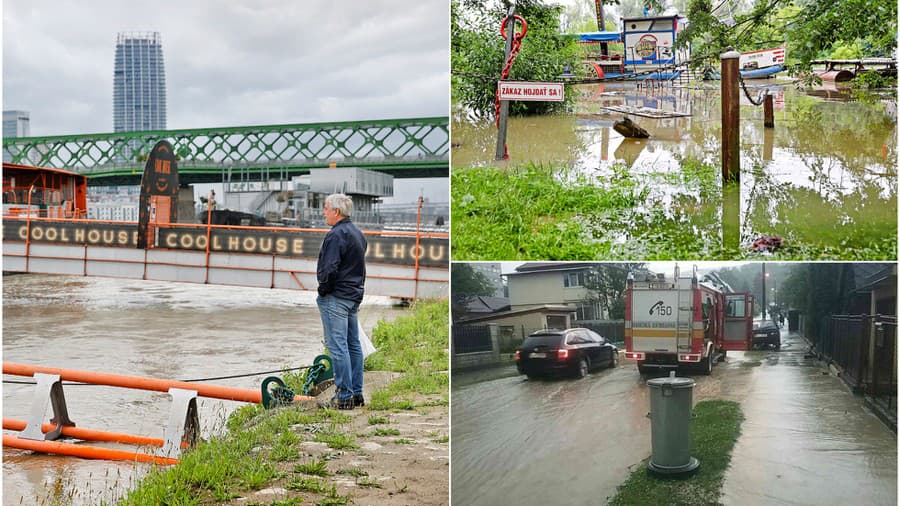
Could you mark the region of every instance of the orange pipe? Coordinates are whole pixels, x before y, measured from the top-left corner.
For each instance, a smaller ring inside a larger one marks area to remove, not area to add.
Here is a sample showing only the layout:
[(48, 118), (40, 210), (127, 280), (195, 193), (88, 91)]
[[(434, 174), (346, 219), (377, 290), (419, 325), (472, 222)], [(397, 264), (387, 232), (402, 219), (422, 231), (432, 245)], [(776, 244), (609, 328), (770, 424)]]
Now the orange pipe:
[[(156, 446), (163, 446), (164, 442), (162, 439), (153, 438), (128, 434), (80, 428), (72, 426), (64, 426), (62, 429), (62, 435), (83, 440), (110, 442)], [(25, 429), (27, 422), (23, 420), (8, 418), (3, 418), (3, 429), (10, 430), (20, 431)], [(42, 430), (45, 434), (56, 428), (55, 424), (43, 423)], [(188, 447), (187, 443), (182, 443), (182, 447)]]
[(177, 459), (163, 457), (147, 454), (110, 449), (105, 448), (52, 441), (39, 441), (19, 438), (15, 436), (4, 434), (2, 441), (3, 446), (40, 452), (94, 459), (134, 461), (146, 463), (153, 463), (165, 465), (173, 465), (178, 463)]
[[(3, 362), (2, 373), (21, 376), (32, 376), (36, 373), (41, 373), (59, 375), (61, 380), (118, 387), (165, 392), (172, 388), (176, 388), (197, 391), (199, 396), (253, 403), (262, 403), (262, 391), (231, 387), (132, 376), (57, 368), (26, 364)], [(314, 397), (295, 395), (294, 401), (312, 400)]]

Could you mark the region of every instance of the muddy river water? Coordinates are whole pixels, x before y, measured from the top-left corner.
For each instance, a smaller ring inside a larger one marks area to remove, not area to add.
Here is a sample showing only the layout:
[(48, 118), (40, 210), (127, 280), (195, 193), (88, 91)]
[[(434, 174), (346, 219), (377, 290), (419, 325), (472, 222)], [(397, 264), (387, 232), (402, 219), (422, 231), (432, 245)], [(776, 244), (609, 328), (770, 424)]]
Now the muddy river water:
[[(635, 238), (671, 227), (723, 240), (724, 244), (708, 245), (738, 249), (737, 238), (746, 247), (756, 236), (783, 236), (786, 245), (813, 245), (814, 249), (854, 247), (866, 258), (871, 243), (885, 237), (897, 237), (897, 103), (894, 92), (881, 95), (853, 95), (848, 88), (837, 88), (833, 83), (808, 91), (797, 90), (792, 83), (748, 80), (749, 92), (755, 100), (764, 89), (774, 96), (775, 128), (764, 128), (762, 107), (753, 106), (742, 93), (740, 132), (741, 181), (739, 191), (722, 196), (716, 188), (711, 191), (684, 169), (690, 160), (721, 167), (721, 111), (719, 83), (691, 89), (671, 86), (638, 88), (633, 84), (585, 84), (571, 87), (578, 98), (573, 110), (560, 115), (509, 118), (509, 162), (494, 162), (496, 129), (492, 122), (472, 121), (457, 113), (453, 123), (452, 168), (480, 166), (515, 166), (530, 162), (556, 170), (562, 178), (580, 173), (601, 186), (614, 184), (617, 178), (627, 177), (643, 190), (641, 206), (613, 222), (601, 216), (581, 216), (591, 236), (620, 244), (622, 258), (648, 258)], [(620, 108), (664, 110), (671, 117), (653, 118), (630, 114), (631, 118), (650, 133), (650, 139), (627, 139), (611, 128), (625, 113), (609, 109)], [(894, 257), (883, 251), (874, 256)], [(734, 233), (727, 231), (734, 219)]]
[[(455, 504), (488, 505), (604, 504), (633, 471), (642, 469), (651, 453), (648, 389), (632, 362), (622, 361), (619, 367), (594, 373), (582, 380), (528, 381), (508, 367), (491, 379), (454, 372), (452, 398), (452, 496)], [(739, 402), (745, 416), (720, 498), (724, 504), (746, 505), (897, 504), (897, 437), (853, 396), (839, 378), (823, 373), (822, 363), (805, 356), (806, 346), (798, 337), (783, 333), (782, 351), (729, 352), (726, 363), (717, 365), (710, 377), (696, 376), (693, 400), (724, 399)]]
[[(208, 382), (221, 385), (257, 389), (266, 375), (251, 374), (307, 365), (323, 350), (321, 324), (313, 292), (255, 289), (98, 278), (37, 275), (16, 275), (3, 277), (3, 357), (4, 361), (169, 379), (186, 380), (247, 373), (249, 377)], [(114, 503), (149, 467), (125, 462), (92, 461), (71, 457), (40, 455), (9, 448), (3, 448), (3, 504), (83, 504)], [(102, 386), (64, 385), (69, 415), (78, 427), (162, 438), (171, 402), (167, 394)], [(14, 383), (28, 378), (4, 376), (3, 417), (28, 418), (33, 386)], [(208, 399), (198, 400), (203, 438), (221, 432), (225, 419), (241, 403)], [(393, 308), (389, 298), (367, 297), (359, 313), (363, 328), (370, 333), (380, 319), (394, 319), (404, 311)], [(129, 446), (101, 443), (88, 444), (134, 450)]]

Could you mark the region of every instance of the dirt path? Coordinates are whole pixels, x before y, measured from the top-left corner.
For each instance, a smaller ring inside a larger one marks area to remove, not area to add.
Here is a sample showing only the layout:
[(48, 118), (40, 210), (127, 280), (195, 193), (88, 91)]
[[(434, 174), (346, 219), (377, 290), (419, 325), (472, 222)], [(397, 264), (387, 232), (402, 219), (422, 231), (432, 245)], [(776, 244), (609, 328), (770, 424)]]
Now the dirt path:
[[(449, 406), (429, 406), (410, 411), (374, 411), (364, 407), (342, 412), (348, 414), (353, 420), (341, 430), (355, 437), (356, 449), (333, 450), (325, 443), (307, 441), (300, 444), (300, 460), (293, 462), (276, 463), (278, 468), (288, 477), (270, 487), (229, 503), (234, 505), (265, 504), (303, 497), (303, 504), (313, 504), (326, 495), (294, 491), (284, 488), (291, 478), (298, 475), (292, 471), (296, 464), (320, 459), (326, 460), (329, 475), (323, 479), (329, 488), (334, 484), (338, 495), (349, 496), (351, 504), (366, 505), (449, 505)], [(364, 396), (369, 399), (369, 392), (382, 387), (400, 375), (388, 372), (366, 372)], [(370, 424), (370, 418), (385, 418), (388, 423)], [(391, 435), (375, 435), (376, 429), (391, 430)], [(327, 389), (318, 398), (329, 399), (333, 391)], [(314, 403), (308, 403), (303, 409), (317, 409)]]

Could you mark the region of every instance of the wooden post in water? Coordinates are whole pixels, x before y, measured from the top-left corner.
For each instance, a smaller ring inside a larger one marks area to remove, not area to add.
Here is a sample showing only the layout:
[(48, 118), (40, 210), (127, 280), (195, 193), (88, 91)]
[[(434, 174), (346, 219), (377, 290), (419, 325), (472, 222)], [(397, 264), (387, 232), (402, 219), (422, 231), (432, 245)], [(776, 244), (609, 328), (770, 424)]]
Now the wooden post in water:
[(739, 127), (740, 116), (739, 89), (739, 63), (740, 53), (732, 50), (721, 55), (721, 70), (722, 130), (722, 172), (723, 182), (740, 182), (740, 150)]
[[(506, 154), (507, 122), (508, 115), (509, 101), (501, 99), (498, 123), (498, 136), (497, 140), (495, 160), (506, 160)], [(514, 18), (515, 7), (514, 5), (509, 8), (507, 19), (505, 49), (504, 66), (512, 50), (512, 44), (515, 33), (515, 27), (516, 21)]]
[(774, 113), (773, 96), (770, 94), (766, 94), (764, 98), (764, 128), (774, 128)]
[(738, 251), (740, 247), (740, 190), (739, 185), (733, 184), (725, 184), (722, 189), (722, 232), (723, 248), (730, 251)]

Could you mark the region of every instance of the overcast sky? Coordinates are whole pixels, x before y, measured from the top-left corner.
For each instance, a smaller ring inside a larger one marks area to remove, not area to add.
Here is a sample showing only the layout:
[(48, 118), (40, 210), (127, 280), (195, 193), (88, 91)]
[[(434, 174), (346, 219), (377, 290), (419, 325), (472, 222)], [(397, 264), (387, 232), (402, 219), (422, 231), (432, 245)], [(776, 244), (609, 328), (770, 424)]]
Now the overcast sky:
[(267, 0), (207, 0), (136, 2), (105, 0), (7, 0), (3, 2), (3, 108), (31, 111), (31, 136), (112, 131), (113, 64), (118, 31), (157, 31), (161, 33), (165, 62), (169, 129), (442, 116), (449, 114), (448, 0), (371, 0), (363, 2)]
[[(29, 111), (31, 136), (112, 132), (113, 69), (117, 32), (156, 31), (161, 33), (166, 73), (168, 129), (448, 116), (449, 106), (449, 1), (443, 0), (292, 1), (288, 0), (160, 0), (153, 2), (126, 2), (111, 0), (3, 0), (3, 108)], [(429, 184), (426, 191), (433, 200), (447, 201), (446, 179)], [(423, 187), (418, 182), (411, 191), (418, 195)]]

